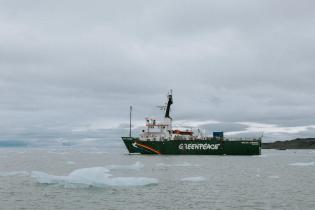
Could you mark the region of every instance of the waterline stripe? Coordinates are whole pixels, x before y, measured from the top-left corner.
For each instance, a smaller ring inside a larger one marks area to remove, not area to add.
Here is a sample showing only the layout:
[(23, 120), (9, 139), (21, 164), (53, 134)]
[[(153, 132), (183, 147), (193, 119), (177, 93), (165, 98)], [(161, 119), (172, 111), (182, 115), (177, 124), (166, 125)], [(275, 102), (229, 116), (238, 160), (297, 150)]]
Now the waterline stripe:
[(145, 148), (157, 154), (162, 154), (157, 150), (156, 150), (153, 148), (146, 145), (145, 145), (135, 142), (136, 144), (137, 145), (141, 147)]

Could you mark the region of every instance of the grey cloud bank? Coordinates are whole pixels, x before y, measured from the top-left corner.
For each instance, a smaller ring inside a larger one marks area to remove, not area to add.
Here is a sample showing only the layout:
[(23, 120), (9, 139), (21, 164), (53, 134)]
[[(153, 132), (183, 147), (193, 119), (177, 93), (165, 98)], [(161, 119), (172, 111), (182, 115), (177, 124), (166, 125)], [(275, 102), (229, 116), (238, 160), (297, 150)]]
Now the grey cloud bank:
[[(108, 139), (105, 135), (116, 138), (127, 132), (122, 127), (128, 120), (128, 108), (131, 103), (134, 107), (134, 120), (138, 122), (146, 116), (160, 113), (154, 107), (164, 102), (166, 92), (170, 89), (174, 90), (174, 103), (173, 115), (175, 119), (196, 122), (213, 120), (219, 122), (201, 125), (209, 131), (216, 129), (225, 130), (229, 132), (243, 131), (247, 133), (264, 131), (268, 141), (298, 137), (314, 137), (315, 113), (314, 84), (315, 72), (315, 28), (314, 1), (112, 1), (8, 1), (0, 0), (0, 118), (0, 139), (28, 139), (43, 141), (58, 141), (58, 139), (84, 139), (94, 137)], [(287, 128), (278, 130), (269, 126), (263, 126), (259, 129), (253, 130), (250, 125), (238, 122), (253, 122)], [(305, 128), (295, 130), (296, 126)]]

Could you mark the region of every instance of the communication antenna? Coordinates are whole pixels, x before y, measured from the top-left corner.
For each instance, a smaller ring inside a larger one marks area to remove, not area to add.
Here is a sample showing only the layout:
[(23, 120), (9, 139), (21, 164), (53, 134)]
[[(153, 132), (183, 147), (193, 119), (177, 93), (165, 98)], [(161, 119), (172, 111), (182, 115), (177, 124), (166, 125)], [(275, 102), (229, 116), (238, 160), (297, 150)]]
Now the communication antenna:
[(131, 139), (131, 131), (132, 123), (131, 125), (132, 113), (132, 106), (130, 106), (130, 119), (129, 132), (129, 136)]

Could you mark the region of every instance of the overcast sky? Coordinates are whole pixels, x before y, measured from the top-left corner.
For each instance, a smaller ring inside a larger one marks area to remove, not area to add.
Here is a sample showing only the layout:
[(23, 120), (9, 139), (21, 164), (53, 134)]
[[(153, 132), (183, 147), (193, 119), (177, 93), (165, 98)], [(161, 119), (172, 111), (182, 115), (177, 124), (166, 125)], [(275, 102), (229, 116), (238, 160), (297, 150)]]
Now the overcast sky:
[(9, 0), (0, 0), (0, 139), (22, 139), (26, 137), (45, 139), (45, 135), (52, 139), (64, 138), (76, 132), (83, 136), (88, 133), (105, 129), (114, 131), (125, 126), (128, 121), (129, 104), (134, 106), (134, 121), (137, 125), (144, 117), (161, 114), (155, 107), (164, 103), (166, 94), (170, 88), (174, 90), (174, 105), (172, 111), (172, 117), (180, 123), (192, 124), (207, 128), (209, 132), (216, 129), (229, 132), (247, 134), (265, 131), (268, 140), (315, 136), (315, 0), (290, 1), (271, 0), (257, 1), (253, 0), (187, 1), (183, 0), (173, 1), (104, 1), (56, 0), (52, 1), (34, 0), (23, 1)]

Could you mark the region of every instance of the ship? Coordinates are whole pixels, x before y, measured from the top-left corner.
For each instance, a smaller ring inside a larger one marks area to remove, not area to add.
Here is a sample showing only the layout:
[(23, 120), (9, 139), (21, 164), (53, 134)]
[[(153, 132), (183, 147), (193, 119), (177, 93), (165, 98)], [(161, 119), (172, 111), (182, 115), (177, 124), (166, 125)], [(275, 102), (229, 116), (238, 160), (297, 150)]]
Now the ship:
[(168, 155), (261, 155), (261, 145), (262, 136), (257, 138), (246, 138), (238, 137), (240, 138), (225, 137), (223, 131), (213, 132), (211, 136), (206, 136), (205, 132), (201, 132), (199, 128), (195, 131), (192, 129), (173, 129), (172, 123), (173, 119), (170, 117), (171, 107), (173, 103), (173, 95), (171, 90), (167, 95), (167, 101), (166, 106), (160, 106), (164, 114), (164, 119), (158, 121), (153, 118), (146, 118), (145, 128), (138, 137), (132, 137), (131, 132), (131, 115), (132, 107), (130, 107), (130, 127), (129, 136), (125, 137), (121, 137), (127, 149), (130, 154), (145, 154)]

